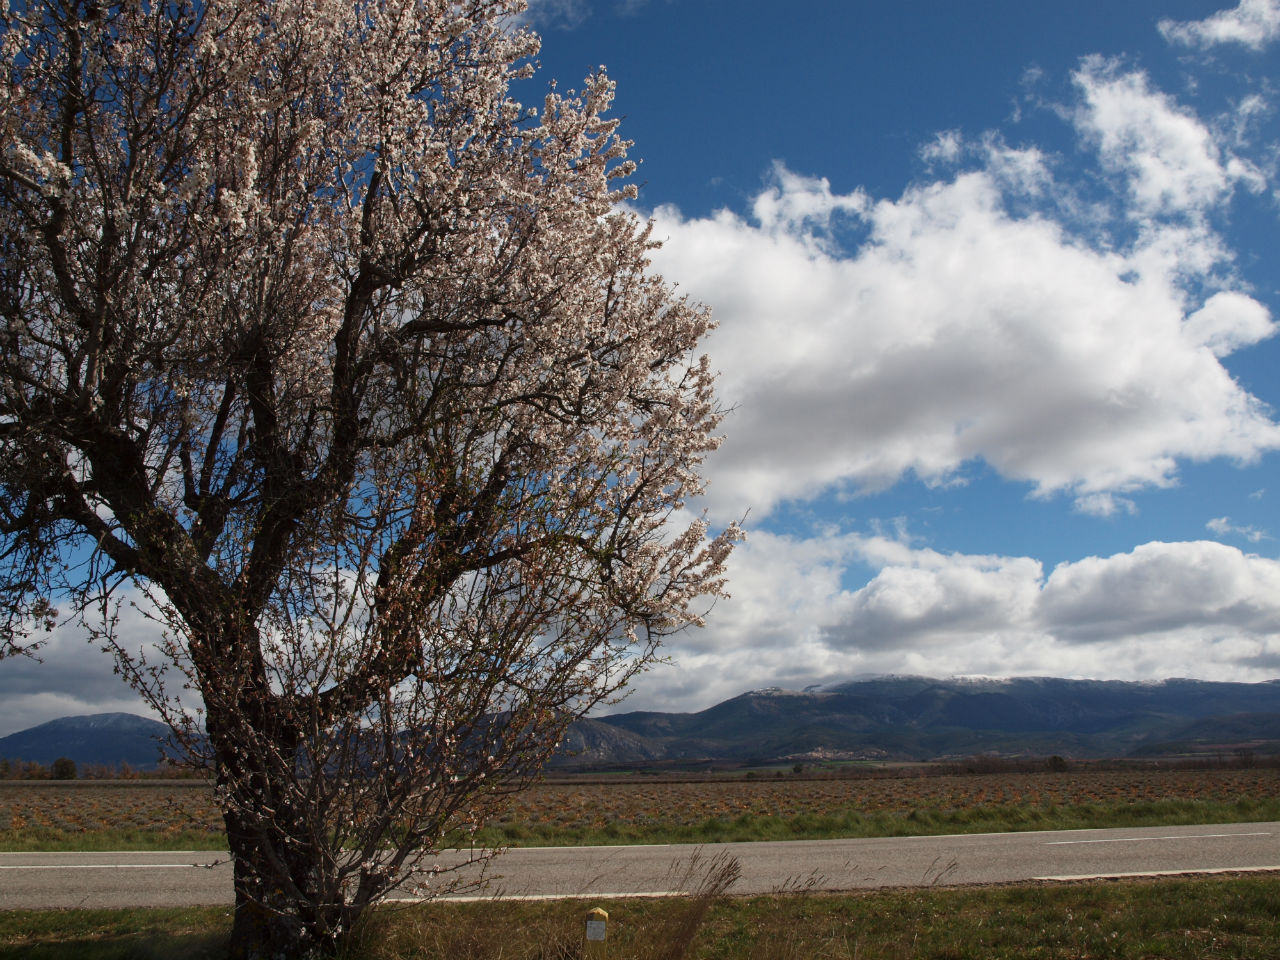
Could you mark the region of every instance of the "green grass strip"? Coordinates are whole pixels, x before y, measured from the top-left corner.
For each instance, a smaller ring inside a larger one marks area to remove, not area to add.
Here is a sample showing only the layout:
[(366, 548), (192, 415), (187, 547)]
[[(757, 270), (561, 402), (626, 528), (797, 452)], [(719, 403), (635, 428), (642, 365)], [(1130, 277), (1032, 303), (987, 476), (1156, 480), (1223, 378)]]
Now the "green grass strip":
[(225, 851), (228, 843), (222, 830), (157, 830), (122, 828), (98, 830), (63, 831), (47, 827), (25, 827), (18, 830), (0, 830), (0, 852), (65, 852), (194, 850)]

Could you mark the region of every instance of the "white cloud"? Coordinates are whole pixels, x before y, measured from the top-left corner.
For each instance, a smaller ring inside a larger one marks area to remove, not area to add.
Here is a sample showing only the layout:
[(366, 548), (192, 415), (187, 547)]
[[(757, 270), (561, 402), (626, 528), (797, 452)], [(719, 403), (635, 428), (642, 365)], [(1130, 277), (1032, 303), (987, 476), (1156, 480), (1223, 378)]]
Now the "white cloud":
[(1280, 654), (1280, 561), (1245, 554), (1235, 548), (1213, 541), (1144, 544), (1127, 553), (1105, 558), (1094, 557), (1057, 566), (1045, 584), (1040, 605), (1040, 622), (1058, 638), (1070, 641), (1096, 641), (1159, 635), (1191, 635), (1207, 640), (1225, 636), (1266, 643), (1271, 651)]
[[(834, 646), (865, 651), (895, 650), (902, 647), (923, 649), (970, 639), (1020, 633), (1033, 612), (1042, 571), (1040, 562), (1028, 558), (946, 555), (927, 550), (911, 551), (881, 569), (870, 582), (857, 591), (840, 597), (833, 605), (834, 621), (823, 628), (824, 639)], [(863, 545), (863, 556), (875, 556), (877, 544), (873, 541)]]
[[(37, 638), (44, 641), (33, 657), (12, 657), (0, 662), (0, 737), (65, 716), (120, 712), (156, 717), (156, 713), (116, 668), (116, 662), (101, 636), (101, 609), (91, 606), (82, 618), (70, 618)], [(164, 654), (162, 618), (152, 598), (135, 586), (121, 586), (113, 593), (111, 602), (112, 630), (117, 645), (131, 656), (134, 666), (146, 673), (148, 685), (160, 680), (172, 708), (194, 711), (201, 707), (198, 694), (185, 688), (186, 677)]]
[(1180, 108), (1170, 96), (1152, 89), (1148, 77), (1140, 71), (1123, 72), (1117, 62), (1096, 56), (1087, 58), (1073, 78), (1084, 99), (1075, 117), (1081, 133), (1096, 144), (1103, 167), (1126, 176), (1132, 200), (1130, 216), (1138, 218), (1168, 214), (1197, 215), (1219, 203), (1238, 179), (1257, 189), (1260, 185), (1253, 167), (1225, 154), (1216, 142), (1212, 131), (1189, 111)]
[(752, 688), (778, 684), (799, 688), (827, 677), (857, 671), (858, 659), (824, 642), (821, 625), (832, 617), (833, 606), (842, 596), (841, 579), (847, 566), (858, 556), (860, 537), (836, 534), (803, 539), (757, 530), (731, 554), (727, 569), (732, 597), (717, 603), (705, 628), (682, 633), (666, 643), (674, 663), (656, 667), (632, 685), (633, 694), (621, 709), (687, 710), (703, 708)]
[(1209, 520), (1206, 524), (1206, 528), (1220, 536), (1239, 536), (1253, 543), (1258, 543), (1264, 540), (1270, 539), (1270, 535), (1265, 531), (1251, 525), (1239, 525), (1232, 523), (1229, 515)]
[(1121, 513), (1134, 514), (1138, 511), (1136, 503), (1131, 499), (1104, 492), (1098, 492), (1077, 497), (1075, 504), (1076, 510), (1082, 514), (1101, 517), (1109, 517)]
[[(538, 29), (575, 29), (587, 21), (603, 4), (593, 4), (593, 0), (528, 0), (528, 9), (518, 16), (517, 22), (526, 25), (531, 24)], [(640, 13), (652, 0), (617, 0), (610, 6), (621, 16), (630, 16)]]
[(1250, 297), (1234, 291), (1225, 291), (1215, 294), (1207, 300), (1202, 308), (1189, 315), (1184, 325), (1184, 334), (1194, 342), (1202, 344), (1217, 356), (1226, 356), (1238, 349), (1269, 337), (1274, 331), (1273, 323), (1265, 307)]
[[(1217, 542), (1147, 543), (1130, 552), (1060, 564), (1046, 577), (1040, 561), (1027, 557), (946, 553), (915, 545), (901, 529), (893, 536), (820, 531), (807, 537), (757, 531), (729, 559), (732, 596), (713, 609), (706, 628), (677, 635), (666, 647), (674, 663), (657, 667), (634, 683), (634, 695), (617, 709), (697, 710), (747, 690), (776, 684), (796, 688), (864, 673), (1046, 675), (1132, 679), (1191, 676), (1207, 679), (1260, 680), (1280, 675), (1280, 561), (1258, 557)], [(52, 636), (43, 664), (7, 659), (0, 671), (0, 736), (65, 715), (118, 711), (147, 713), (142, 701), (112, 672), (110, 659), (95, 650), (78, 630), (63, 628)], [(153, 626), (130, 612), (123, 623), (127, 635), (139, 645), (154, 637)], [(873, 574), (863, 586), (850, 588), (867, 567)]]
[[(1045, 675), (1141, 680), (1186, 675), (1205, 679), (1264, 680), (1280, 675), (1280, 561), (1255, 556), (1213, 541), (1144, 544), (1127, 553), (1060, 564), (1046, 577), (1040, 563), (1032, 558), (946, 554), (877, 536), (834, 535), (826, 539), (757, 534), (733, 560), (734, 597), (717, 608), (705, 630), (674, 639), (670, 649), (676, 663), (637, 682), (635, 695), (622, 709), (699, 709), (747, 690), (776, 684), (796, 688), (864, 673), (977, 674), (994, 676)], [(877, 570), (867, 585), (852, 591), (841, 585), (845, 574), (868, 563)]]
[(775, 162), (769, 184), (754, 200), (752, 207), (754, 218), (765, 232), (800, 237), (813, 244), (820, 244), (825, 230), (830, 226), (833, 216), (840, 214), (864, 214), (869, 206), (869, 199), (861, 190), (849, 195), (834, 195), (826, 178), (800, 176), (787, 169), (785, 165)]
[(958, 130), (948, 130), (937, 133), (933, 139), (920, 148), (920, 158), (930, 163), (944, 163), (949, 164), (957, 162), (961, 158), (963, 147), (963, 138)]
[(1217, 12), (1205, 19), (1197, 21), (1175, 21), (1171, 19), (1161, 20), (1157, 26), (1168, 42), (1200, 47), (1207, 47), (1227, 43), (1237, 43), (1259, 52), (1280, 35), (1280, 0), (1241, 0), (1235, 8)]
[[(898, 199), (869, 203), (863, 194), (833, 195), (826, 181), (780, 175), (757, 204), (763, 218), (753, 223), (725, 210), (703, 219), (686, 219), (671, 207), (657, 210), (658, 235), (667, 237), (654, 262), (685, 291), (713, 305), (720, 326), (708, 345), (726, 401), (737, 406), (724, 445), (709, 465), (715, 502), (727, 517), (749, 508), (758, 520), (783, 500), (810, 498), (827, 489), (883, 489), (911, 471), (931, 484), (954, 481), (968, 461), (982, 458), (1007, 478), (1026, 482), (1041, 496), (1066, 491), (1093, 512), (1125, 506), (1115, 495), (1174, 482), (1178, 459), (1234, 458), (1245, 461), (1280, 445), (1280, 426), (1231, 377), (1218, 358), (1275, 333), (1267, 309), (1239, 289), (1196, 302), (1185, 289), (1189, 276), (1203, 282), (1226, 255), (1210, 234), (1180, 224), (1157, 229), (1129, 249), (1095, 248), (1046, 213), (1015, 216), (1005, 206), (1013, 190), (1021, 201), (1046, 189), (1044, 166), (1024, 150), (1011, 178), (1008, 150), (979, 169), (910, 189)], [(867, 238), (847, 254), (815, 225), (840, 216), (854, 217)]]

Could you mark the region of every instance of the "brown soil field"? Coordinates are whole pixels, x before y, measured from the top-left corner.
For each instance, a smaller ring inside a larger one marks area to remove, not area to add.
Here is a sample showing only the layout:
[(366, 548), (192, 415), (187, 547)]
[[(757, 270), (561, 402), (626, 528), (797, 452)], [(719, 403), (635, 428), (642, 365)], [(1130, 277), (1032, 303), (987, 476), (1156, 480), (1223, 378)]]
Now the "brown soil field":
[(1151, 769), (897, 777), (804, 779), (790, 777), (754, 780), (708, 780), (685, 782), (545, 783), (512, 798), (505, 820), (528, 825), (551, 823), (569, 829), (654, 820), (682, 824), (749, 816), (789, 818), (854, 810), (867, 814), (886, 813), (908, 814), (924, 808), (945, 811), (978, 807), (1120, 804), (1171, 799), (1231, 802), (1241, 798), (1280, 798), (1280, 769), (1167, 770)]
[(24, 781), (0, 782), (0, 832), (43, 830), (69, 834), (111, 830), (141, 831), (161, 834), (189, 830), (221, 831), (223, 827), (211, 787), (199, 781), (130, 781)]
[[(569, 831), (598, 828), (607, 824), (643, 825), (657, 822), (674, 825), (750, 817), (792, 818), (845, 812), (907, 814), (922, 810), (950, 811), (969, 808), (1116, 806), (1164, 800), (1227, 802), (1280, 799), (1280, 770), (1274, 768), (1185, 770), (1153, 769), (890, 777), (718, 779), (687, 781), (640, 779), (538, 784), (508, 799), (505, 810), (490, 822), (495, 827), (517, 824), (530, 828), (548, 827)], [(98, 781), (46, 782), (0, 782), (0, 833), (42, 830), (60, 834), (115, 830), (163, 834), (187, 830), (220, 832), (221, 818), (208, 785), (190, 782)]]

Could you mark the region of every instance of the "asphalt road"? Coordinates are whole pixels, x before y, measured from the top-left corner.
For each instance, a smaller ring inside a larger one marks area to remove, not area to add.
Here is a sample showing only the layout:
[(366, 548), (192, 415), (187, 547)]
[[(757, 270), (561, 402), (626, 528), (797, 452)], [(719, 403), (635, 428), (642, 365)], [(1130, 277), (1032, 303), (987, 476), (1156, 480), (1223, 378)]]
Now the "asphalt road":
[[(717, 844), (697, 848), (671, 845), (511, 849), (489, 864), (486, 896), (606, 898), (687, 891), (719, 854), (738, 858), (742, 873), (732, 893), (762, 893), (790, 889), (843, 890), (889, 886), (955, 885), (1205, 872), (1280, 871), (1280, 822), (1246, 824), (902, 838)], [(231, 904), (231, 869), (225, 859), (206, 852), (121, 853), (0, 853), (0, 909), (95, 908)], [(451, 866), (467, 859), (467, 852), (440, 859), (441, 866)], [(476, 866), (463, 866), (463, 876), (480, 876)]]

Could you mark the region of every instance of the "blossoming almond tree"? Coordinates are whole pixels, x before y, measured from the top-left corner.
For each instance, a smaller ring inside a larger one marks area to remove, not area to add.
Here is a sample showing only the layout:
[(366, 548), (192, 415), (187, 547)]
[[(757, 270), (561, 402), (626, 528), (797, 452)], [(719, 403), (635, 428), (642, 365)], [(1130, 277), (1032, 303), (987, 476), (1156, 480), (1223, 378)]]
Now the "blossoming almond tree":
[[(120, 667), (214, 772), (235, 867), (234, 951), (241, 956), (292, 956), (333, 950), (367, 906), (401, 883), (423, 881), (432, 854), (538, 771), (572, 718), (612, 695), (653, 657), (660, 638), (691, 623), (722, 588), (722, 566), (737, 529), (709, 538), (704, 522), (681, 518), (720, 421), (709, 365), (694, 352), (711, 319), (647, 271), (648, 228), (619, 206), (632, 165), (607, 111), (613, 88), (602, 73), (528, 111), (510, 97), (512, 81), (529, 76), (537, 38), (511, 26), (521, 0), (0, 0), (3, 85), (0, 89), (0, 515), (9, 653), (67, 604), (116, 650)], [(115, 600), (142, 592), (165, 627), (160, 659), (143, 657), (113, 630)]]

